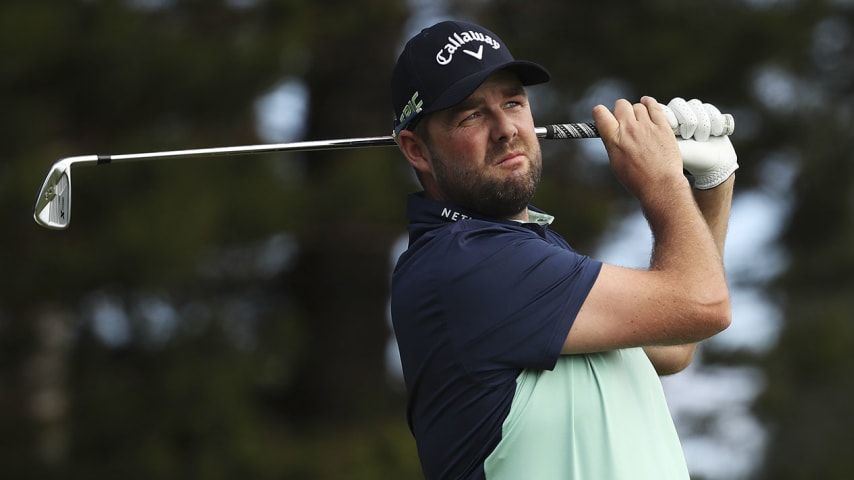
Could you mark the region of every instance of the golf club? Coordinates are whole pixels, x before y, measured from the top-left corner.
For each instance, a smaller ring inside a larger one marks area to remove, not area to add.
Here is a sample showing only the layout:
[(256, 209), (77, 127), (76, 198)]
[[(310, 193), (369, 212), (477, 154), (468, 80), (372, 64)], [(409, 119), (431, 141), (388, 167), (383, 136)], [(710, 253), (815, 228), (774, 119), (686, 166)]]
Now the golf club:
[[(189, 158), (251, 154), (290, 151), (313, 151), (387, 146), (396, 145), (395, 140), (392, 136), (371, 137), (269, 144), (207, 148), (141, 153), (110, 155), (87, 155), (62, 158), (52, 165), (39, 191), (35, 202), (33, 215), (37, 224), (49, 229), (60, 230), (66, 229), (70, 225), (71, 193), (71, 172), (73, 166), (102, 165), (113, 163), (185, 157)], [(536, 137), (546, 139), (563, 139), (596, 138), (600, 136), (594, 123), (571, 123), (550, 125), (535, 128)], [(730, 135), (734, 130), (734, 121), (731, 115), (726, 114), (724, 135)]]

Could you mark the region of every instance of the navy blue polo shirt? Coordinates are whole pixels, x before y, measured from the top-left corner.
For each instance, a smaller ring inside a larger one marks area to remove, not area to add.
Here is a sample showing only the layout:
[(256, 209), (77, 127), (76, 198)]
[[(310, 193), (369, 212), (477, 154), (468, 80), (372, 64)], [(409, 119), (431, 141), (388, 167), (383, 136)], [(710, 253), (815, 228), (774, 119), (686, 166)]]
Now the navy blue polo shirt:
[(483, 463), (502, 438), (502, 424), (508, 414), (516, 389), (516, 379), (523, 370), (553, 370), (566, 336), (600, 270), (601, 263), (575, 252), (562, 237), (549, 229), (547, 223), (524, 223), (486, 218), (445, 203), (432, 201), (419, 192), (408, 197), (409, 245), (396, 264), (392, 281), (391, 310), (408, 396), (407, 418), (417, 445), (422, 468), (427, 479), (451, 478), (484, 479)]

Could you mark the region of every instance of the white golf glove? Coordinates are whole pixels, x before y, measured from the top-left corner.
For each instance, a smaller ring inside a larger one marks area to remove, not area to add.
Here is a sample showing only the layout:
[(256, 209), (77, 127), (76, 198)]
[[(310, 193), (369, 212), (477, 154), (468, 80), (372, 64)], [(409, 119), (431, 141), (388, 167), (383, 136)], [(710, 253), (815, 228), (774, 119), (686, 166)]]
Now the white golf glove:
[(663, 110), (671, 127), (677, 135), (677, 141), (683, 160), (683, 166), (694, 178), (694, 187), (698, 189), (711, 189), (723, 183), (738, 168), (737, 155), (728, 136), (724, 134), (726, 124), (723, 114), (711, 104), (705, 104), (695, 98), (689, 101), (677, 97), (671, 100)]

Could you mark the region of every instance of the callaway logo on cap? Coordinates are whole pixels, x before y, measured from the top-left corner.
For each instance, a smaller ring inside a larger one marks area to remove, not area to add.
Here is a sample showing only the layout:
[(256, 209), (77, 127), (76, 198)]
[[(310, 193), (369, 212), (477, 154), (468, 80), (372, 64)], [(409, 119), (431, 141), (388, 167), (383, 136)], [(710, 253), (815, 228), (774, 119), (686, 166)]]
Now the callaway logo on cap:
[(538, 64), (525, 61), (516, 61), (500, 39), (492, 32), (478, 25), (464, 22), (444, 21), (425, 29), (408, 41), (396, 64), (392, 77), (392, 97), (394, 112), (394, 136), (404, 129), (413, 129), (417, 121), (425, 114), (449, 108), (463, 101), (491, 75), (498, 70), (507, 69), (514, 71), (525, 86), (547, 82), (550, 78), (548, 71)]

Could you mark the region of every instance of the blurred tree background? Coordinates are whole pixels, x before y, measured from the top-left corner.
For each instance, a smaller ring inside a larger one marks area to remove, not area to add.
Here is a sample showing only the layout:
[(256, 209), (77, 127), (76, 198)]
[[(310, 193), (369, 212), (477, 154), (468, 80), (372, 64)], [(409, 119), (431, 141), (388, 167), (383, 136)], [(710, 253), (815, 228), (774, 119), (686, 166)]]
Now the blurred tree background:
[[(0, 164), (0, 269), (0, 474), (5, 478), (160, 478), (330, 479), (421, 478), (404, 413), (404, 395), (386, 366), (388, 281), (394, 244), (405, 231), (404, 195), (417, 187), (395, 148), (153, 162), (74, 170), (74, 220), (69, 230), (55, 233), (36, 226), (30, 216), (34, 196), (51, 163), (60, 157), (92, 153), (122, 153), (297, 140), (386, 135), (392, 127), (387, 80), (404, 38), (441, 17), (476, 20), (500, 35), (518, 57), (541, 62), (553, 72), (553, 82), (531, 90), (538, 124), (588, 120), (592, 105), (651, 94), (663, 101), (675, 95), (701, 98), (735, 114), (739, 199), (758, 194), (778, 202), (784, 220), (769, 251), (778, 253), (772, 266), (765, 257), (747, 258), (730, 273), (734, 290), (756, 290), (773, 308), (779, 324), (767, 348), (728, 347), (710, 341), (702, 351), (702, 369), (757, 372), (752, 412), (764, 429), (763, 447), (741, 478), (850, 478), (854, 459), (846, 450), (854, 439), (854, 376), (849, 374), (854, 342), (854, 229), (852, 225), (854, 66), (854, 2), (843, 0), (720, 0), (701, 2), (604, 0), (599, 2), (420, 1), (171, 0), (8, 0), (0, 4), (0, 140), (6, 149)], [(546, 175), (535, 203), (559, 217), (555, 227), (582, 251), (594, 252), (619, 220), (637, 208), (611, 177), (598, 141), (544, 143)], [(720, 437), (713, 416), (680, 418), (682, 438)], [(267, 123), (271, 104), (297, 127), (273, 129)], [(698, 466), (694, 478), (714, 476)]]

